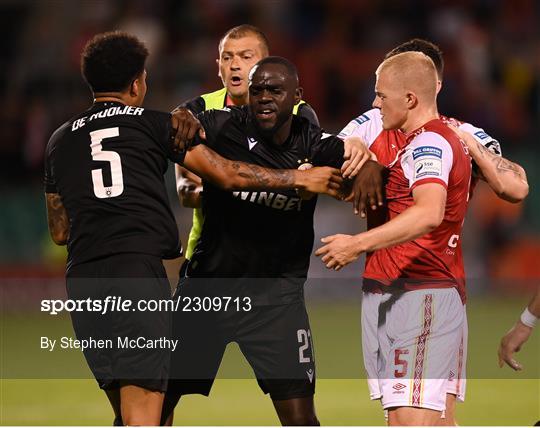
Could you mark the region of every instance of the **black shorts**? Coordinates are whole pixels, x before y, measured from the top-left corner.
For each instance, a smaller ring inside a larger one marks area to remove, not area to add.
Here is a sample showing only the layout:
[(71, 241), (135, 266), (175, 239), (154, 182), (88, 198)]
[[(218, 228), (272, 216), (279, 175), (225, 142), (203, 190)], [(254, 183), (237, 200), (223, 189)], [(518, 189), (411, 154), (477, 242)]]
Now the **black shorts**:
[[(248, 311), (243, 311), (246, 307), (241, 305), (241, 311), (232, 303), (228, 310), (215, 311), (195, 310), (195, 305), (191, 305), (191, 311), (182, 311), (182, 303), (173, 315), (173, 337), (181, 341), (177, 349), (172, 355), (171, 372), (168, 391), (172, 395), (199, 394), (208, 395), (218, 371), (227, 343), (237, 342), (241, 351), (254, 371), (259, 385), (265, 394), (269, 393), (273, 400), (283, 400), (313, 396), (315, 389), (315, 369), (312, 340), (308, 316), (303, 298), (291, 303), (279, 305), (254, 306)], [(198, 293), (180, 286), (174, 298), (195, 297)]]
[[(84, 356), (101, 389), (114, 389), (125, 384), (135, 385), (154, 391), (166, 391), (170, 362), (170, 341), (171, 321), (171, 312), (164, 310), (139, 310), (139, 302), (171, 300), (170, 288), (165, 271), (160, 258), (154, 256), (133, 253), (113, 256), (84, 263), (71, 267), (66, 278), (68, 299), (77, 300), (87, 300), (104, 303), (109, 295), (108, 311), (91, 311), (86, 307), (81, 311), (71, 311), (73, 327), (78, 340), (87, 340), (90, 347), (84, 350)], [(132, 303), (129, 308), (112, 307), (111, 297), (116, 297), (116, 302), (126, 302), (128, 298)]]

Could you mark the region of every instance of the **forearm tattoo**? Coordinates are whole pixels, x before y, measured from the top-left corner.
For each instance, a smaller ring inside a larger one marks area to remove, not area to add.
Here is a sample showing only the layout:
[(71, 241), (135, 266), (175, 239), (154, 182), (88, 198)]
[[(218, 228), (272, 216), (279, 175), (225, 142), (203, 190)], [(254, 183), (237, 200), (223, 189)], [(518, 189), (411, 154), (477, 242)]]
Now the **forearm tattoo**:
[(247, 180), (251, 184), (257, 186), (273, 187), (278, 186), (294, 186), (294, 177), (292, 171), (288, 170), (276, 170), (264, 168), (256, 165), (239, 162), (235, 162), (232, 167), (238, 171), (238, 175)]
[(48, 224), (51, 234), (56, 237), (62, 236), (67, 238), (69, 231), (69, 219), (66, 211), (59, 194), (55, 194), (47, 193), (46, 196), (47, 206)]
[(272, 188), (273, 187), (295, 187), (294, 174), (292, 170), (276, 169), (271, 169), (265, 168), (252, 164), (236, 161), (228, 160), (220, 156), (209, 150), (205, 150), (207, 158), (213, 167), (226, 170), (231, 169), (240, 177), (247, 181), (246, 186), (259, 188), (264, 187)]
[(485, 158), (487, 157), (496, 167), (497, 172), (506, 173), (508, 172), (514, 174), (514, 176), (521, 180), (526, 181), (526, 175), (524, 170), (521, 166), (491, 152), (485, 146), (478, 142), (476, 142), (481, 157)]
[(476, 142), (477, 147), (480, 153), (481, 158), (482, 157), (485, 157), (487, 153), (490, 153), (488, 149), (485, 146), (478, 142)]

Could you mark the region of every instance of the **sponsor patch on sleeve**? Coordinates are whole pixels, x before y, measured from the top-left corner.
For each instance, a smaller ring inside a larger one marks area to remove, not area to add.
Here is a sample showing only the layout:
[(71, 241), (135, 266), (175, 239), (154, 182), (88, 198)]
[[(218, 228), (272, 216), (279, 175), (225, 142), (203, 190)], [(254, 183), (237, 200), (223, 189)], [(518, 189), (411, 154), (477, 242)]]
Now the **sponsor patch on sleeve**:
[(489, 138), (489, 135), (483, 131), (481, 130), (474, 133), (476, 134), (473, 134), (479, 138), (479, 139), (483, 140)]
[(431, 146), (422, 146), (415, 149), (414, 148), (413, 155), (413, 159), (415, 160), (421, 157), (425, 157), (427, 156), (442, 159), (442, 151), (440, 148)]
[(344, 138), (354, 135), (355, 132), (359, 125), (354, 121), (351, 121), (346, 127), (342, 129), (340, 133), (339, 132), (338, 137), (343, 139)]
[(415, 170), (414, 175), (414, 181), (416, 181), (427, 176), (438, 177), (442, 177), (442, 160), (435, 158), (420, 158), (415, 162), (414, 166)]
[(361, 125), (366, 122), (370, 120), (370, 118), (365, 114), (363, 114), (360, 116), (353, 120), (359, 125)]
[(413, 152), (414, 168), (414, 176), (413, 181), (416, 181), (422, 178), (429, 177), (442, 177), (442, 151), (440, 148), (429, 146), (417, 147)]

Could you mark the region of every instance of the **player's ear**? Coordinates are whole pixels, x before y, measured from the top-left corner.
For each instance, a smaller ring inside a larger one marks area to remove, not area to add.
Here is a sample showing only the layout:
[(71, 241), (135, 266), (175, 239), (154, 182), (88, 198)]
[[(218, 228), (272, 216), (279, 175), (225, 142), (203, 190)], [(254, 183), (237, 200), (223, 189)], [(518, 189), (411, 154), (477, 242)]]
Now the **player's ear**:
[(134, 80), (133, 80), (131, 84), (130, 85), (129, 92), (130, 96), (135, 98), (138, 96), (140, 88), (139, 89), (139, 85), (138, 78)]
[(295, 105), (299, 103), (302, 99), (303, 95), (303, 88), (299, 87), (295, 89), (294, 105), (295, 103)]
[(437, 80), (437, 86), (436, 93), (437, 95), (440, 91), (442, 87), (442, 80)]
[(408, 109), (412, 109), (413, 108), (417, 105), (418, 101), (418, 99), (415, 93), (411, 92), (407, 92), (406, 95), (406, 105)]
[(137, 98), (141, 92), (142, 87), (141, 89), (142, 79), (144, 79), (143, 73), (134, 79), (129, 86), (129, 95), (135, 98)]
[(146, 72), (145, 70), (137, 76), (132, 82), (129, 89), (130, 93), (130, 96), (135, 97), (139, 97), (144, 90), (144, 83), (146, 76)]
[(219, 62), (219, 59), (214, 60), (216, 61), (216, 63), (218, 70), (218, 77), (221, 77), (219, 78), (223, 77), (221, 75), (221, 70)]

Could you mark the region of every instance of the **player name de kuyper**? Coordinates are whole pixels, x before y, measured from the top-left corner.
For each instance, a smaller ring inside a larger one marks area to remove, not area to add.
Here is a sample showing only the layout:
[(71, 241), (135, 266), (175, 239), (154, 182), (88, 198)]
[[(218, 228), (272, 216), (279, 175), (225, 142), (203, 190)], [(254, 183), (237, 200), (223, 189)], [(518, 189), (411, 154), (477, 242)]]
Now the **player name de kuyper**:
[(153, 338), (148, 338), (140, 336), (135, 338), (131, 337), (119, 337), (112, 339), (98, 339), (90, 337), (86, 339), (79, 340), (69, 336), (64, 336), (58, 339), (53, 339), (41, 336), (40, 341), (40, 347), (51, 352), (58, 348), (61, 349), (80, 349), (83, 351), (87, 349), (169, 349), (174, 352), (179, 344), (179, 339), (170, 339), (165, 337)]

